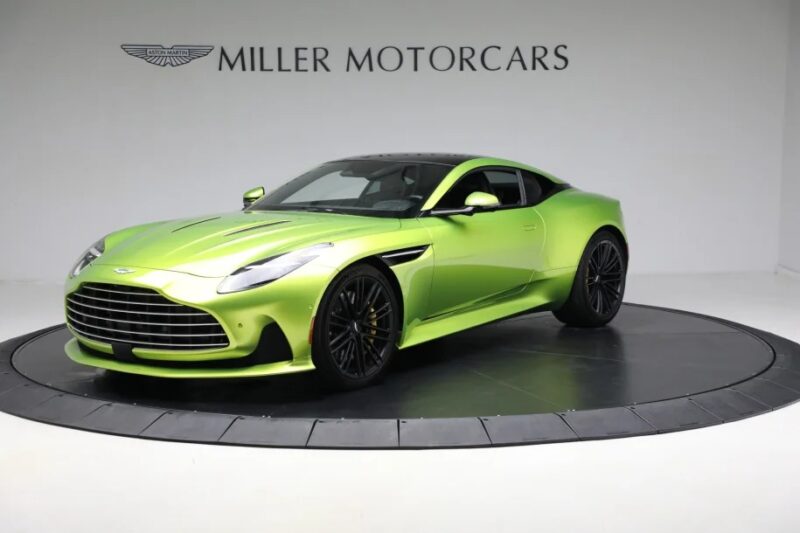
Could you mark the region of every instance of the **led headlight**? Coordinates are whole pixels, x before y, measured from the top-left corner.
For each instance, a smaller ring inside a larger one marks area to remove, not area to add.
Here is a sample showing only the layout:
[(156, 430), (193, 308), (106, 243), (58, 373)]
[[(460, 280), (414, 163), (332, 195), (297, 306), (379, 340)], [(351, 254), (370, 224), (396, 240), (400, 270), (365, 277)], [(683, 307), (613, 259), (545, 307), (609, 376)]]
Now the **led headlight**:
[(288, 274), (319, 256), (326, 249), (334, 245), (331, 243), (324, 243), (269, 258), (242, 267), (226, 277), (217, 288), (219, 294), (241, 291), (257, 287), (278, 279)]
[(90, 264), (96, 259), (102, 255), (105, 249), (104, 237), (93, 244), (83, 253), (70, 271), (70, 277), (75, 277)]

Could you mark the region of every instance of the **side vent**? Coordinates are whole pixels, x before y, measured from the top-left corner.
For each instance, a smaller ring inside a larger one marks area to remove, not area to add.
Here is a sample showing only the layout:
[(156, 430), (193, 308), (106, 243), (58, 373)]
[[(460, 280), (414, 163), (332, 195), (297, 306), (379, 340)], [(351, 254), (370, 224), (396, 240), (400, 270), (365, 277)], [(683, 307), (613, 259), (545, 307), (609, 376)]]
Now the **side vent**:
[(391, 251), (380, 254), (379, 256), (387, 265), (392, 266), (414, 260), (420, 257), (429, 247), (429, 245), (422, 245), (424, 246), (419, 246)]

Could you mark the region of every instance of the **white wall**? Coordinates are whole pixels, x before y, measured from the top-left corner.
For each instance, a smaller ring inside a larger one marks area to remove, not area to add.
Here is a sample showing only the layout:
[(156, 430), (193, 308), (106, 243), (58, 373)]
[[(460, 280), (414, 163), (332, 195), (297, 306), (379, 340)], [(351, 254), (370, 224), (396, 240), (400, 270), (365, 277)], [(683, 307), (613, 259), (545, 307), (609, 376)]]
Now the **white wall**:
[[(271, 187), (319, 162), (356, 153), (421, 150), (475, 152), (521, 160), (553, 172), (581, 187), (621, 198), (626, 215), (635, 271), (771, 270), (777, 262), (788, 2), (755, 0), (506, 2), (412, 1), (331, 2), (95, 1), (77, 2), (4, 0), (0, 7), (0, 249), (0, 279), (60, 279), (77, 254), (94, 239), (114, 229), (144, 221), (237, 209), (242, 190), (259, 183)], [(292, 74), (217, 72), (218, 46), (327, 46), (339, 53), (348, 46), (523, 45), (567, 43), (571, 65), (561, 72), (433, 72)], [(179, 68), (159, 68), (124, 54), (119, 45), (132, 42), (211, 44), (217, 47), (210, 56)]]
[(784, 134), (783, 177), (781, 193), (781, 224), (779, 265), (795, 272), (800, 272), (800, 0), (793, 0), (791, 7), (789, 52), (787, 75), (786, 113)]

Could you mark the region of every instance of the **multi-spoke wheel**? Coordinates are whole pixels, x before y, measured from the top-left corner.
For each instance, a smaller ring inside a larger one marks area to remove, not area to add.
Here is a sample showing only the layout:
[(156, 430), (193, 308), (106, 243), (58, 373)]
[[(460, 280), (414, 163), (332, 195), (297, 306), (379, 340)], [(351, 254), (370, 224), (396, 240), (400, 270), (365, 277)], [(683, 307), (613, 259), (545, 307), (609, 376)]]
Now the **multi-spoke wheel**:
[(587, 245), (577, 270), (569, 298), (562, 308), (553, 312), (557, 318), (568, 325), (591, 327), (601, 326), (613, 319), (621, 305), (624, 292), (627, 263), (622, 244), (617, 236), (607, 231), (600, 231), (594, 235)]
[(325, 381), (336, 388), (354, 388), (366, 385), (376, 380), (383, 374), (394, 351), (397, 340), (399, 320), (397, 298), (385, 276), (377, 269), (368, 265), (359, 265), (345, 271), (333, 281), (324, 296), (315, 319), (312, 350), (313, 361)]
[(599, 315), (605, 316), (618, 308), (622, 296), (621, 291), (624, 272), (624, 260), (617, 244), (609, 240), (603, 240), (596, 245), (589, 258), (587, 273), (585, 281), (591, 307)]

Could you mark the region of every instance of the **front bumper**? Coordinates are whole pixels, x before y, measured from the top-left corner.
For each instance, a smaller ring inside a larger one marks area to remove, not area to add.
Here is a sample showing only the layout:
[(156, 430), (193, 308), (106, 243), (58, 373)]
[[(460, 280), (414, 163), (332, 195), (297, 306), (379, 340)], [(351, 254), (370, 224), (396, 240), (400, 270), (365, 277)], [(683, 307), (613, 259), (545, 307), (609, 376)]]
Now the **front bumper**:
[[(70, 329), (79, 342), (72, 338), (65, 347), (66, 354), (78, 363), (116, 371), (161, 377), (180, 378), (242, 377), (289, 373), (314, 369), (310, 355), (309, 332), (315, 311), (325, 287), (336, 273), (335, 269), (312, 262), (278, 280), (258, 288), (229, 294), (218, 294), (216, 290), (222, 278), (208, 278), (178, 272), (141, 268), (130, 268), (126, 265), (93, 264), (76, 277), (67, 280), (65, 290), (67, 296), (86, 282), (118, 284), (155, 290), (168, 299), (209, 313), (219, 322), (228, 337), (229, 345), (223, 348), (192, 350), (133, 348), (133, 360), (122, 360), (114, 355), (111, 344), (87, 338)], [(265, 327), (276, 323), (288, 342), (291, 354), (288, 360), (242, 367), (241, 361), (256, 350)], [(124, 266), (133, 272), (121, 274), (114, 271), (118, 266)], [(181, 368), (181, 363), (187, 363), (187, 368)]]
[[(288, 361), (284, 361), (244, 367), (221, 368), (217, 367), (211, 368), (196, 367), (186, 368), (154, 366), (143, 359), (141, 363), (135, 363), (119, 361), (105, 357), (99, 357), (82, 348), (77, 339), (72, 338), (65, 345), (65, 353), (74, 361), (80, 364), (119, 372), (165, 378), (181, 378), (185, 379), (202, 378), (225, 378), (252, 377), (283, 374), (311, 370), (315, 367), (309, 362), (305, 364)], [(81, 342), (89, 342), (81, 338)]]

